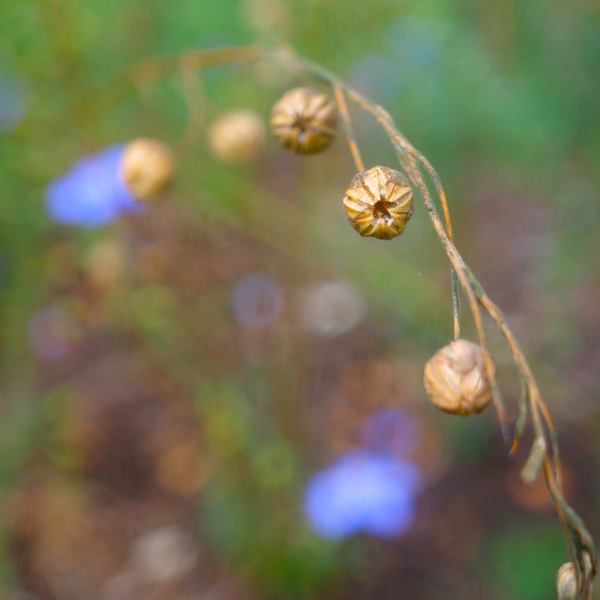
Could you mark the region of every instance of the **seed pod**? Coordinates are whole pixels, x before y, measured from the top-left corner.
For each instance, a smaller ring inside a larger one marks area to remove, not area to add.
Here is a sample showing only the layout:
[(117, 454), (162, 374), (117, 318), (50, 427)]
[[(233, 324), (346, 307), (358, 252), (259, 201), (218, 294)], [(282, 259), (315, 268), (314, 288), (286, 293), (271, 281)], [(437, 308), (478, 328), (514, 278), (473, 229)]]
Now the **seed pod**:
[(436, 352), (426, 364), (424, 372), (424, 382), (426, 391), (433, 404), (440, 409), (446, 412), (463, 416), (481, 412), (489, 403), (492, 398), (492, 389), (486, 373), (484, 354), (480, 346), (462, 339), (451, 342)]
[(556, 580), (558, 596), (558, 600), (575, 600), (578, 595), (578, 590), (576, 572), (573, 563), (567, 562), (560, 567), (557, 573), (557, 580)]
[(148, 201), (157, 199), (172, 181), (174, 174), (174, 160), (171, 150), (165, 145), (158, 141), (148, 138), (140, 138), (129, 143), (124, 150), (121, 163), (121, 170), (126, 185), (129, 191), (137, 200)]
[(273, 107), (271, 121), (271, 131), (280, 144), (298, 153), (309, 154), (318, 152), (326, 148), (331, 142), (335, 136), (336, 120), (334, 103), (325, 95), (305, 86), (289, 90)]
[(208, 137), (210, 148), (215, 157), (225, 163), (238, 164), (249, 162), (259, 154), (264, 143), (265, 127), (263, 120), (258, 113), (250, 110), (238, 110), (224, 115), (217, 119), (208, 130)]
[(377, 166), (365, 172), (359, 173), (354, 177), (343, 201), (346, 216), (351, 224), (360, 235), (389, 240), (402, 234), (407, 223), (413, 212), (413, 193), (407, 178), (399, 172), (386, 167)]

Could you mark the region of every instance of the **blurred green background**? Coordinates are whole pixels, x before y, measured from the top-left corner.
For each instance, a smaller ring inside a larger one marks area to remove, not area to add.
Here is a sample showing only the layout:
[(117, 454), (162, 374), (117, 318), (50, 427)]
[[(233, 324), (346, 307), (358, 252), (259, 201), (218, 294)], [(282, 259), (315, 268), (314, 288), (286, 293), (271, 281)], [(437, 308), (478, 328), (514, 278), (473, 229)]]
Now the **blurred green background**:
[[(391, 113), (401, 131), (426, 155), (441, 176), (453, 211), (457, 247), (500, 307), (522, 343), (556, 421), (564, 457), (566, 495), (596, 538), (600, 532), (600, 407), (600, 269), (598, 265), (600, 165), (600, 5), (595, 0), (532, 1), (254, 0), (26, 0), (0, 3), (0, 502), (0, 594), (13, 600), (53, 599), (192, 598), (483, 598), (535, 600), (553, 597), (555, 572), (567, 558), (559, 526), (543, 484), (527, 488), (517, 476), (528, 447), (509, 460), (492, 411), (465, 421), (439, 413), (428, 403), (421, 383), (423, 363), (453, 336), (447, 262), (420, 201), (403, 237), (390, 242), (359, 238), (343, 217), (342, 199), (355, 170), (342, 134), (325, 153), (309, 157), (292, 155), (268, 138), (252, 162), (232, 166), (216, 159), (206, 134), (213, 120), (233, 109), (253, 109), (268, 122), (272, 104), (291, 86), (308, 83), (267, 62), (156, 79), (150, 67), (141, 82), (123, 75), (138, 64), (198, 49), (258, 42), (290, 44), (298, 53), (327, 67)], [(302, 509), (303, 490), (313, 474), (359, 444), (361, 426), (371, 413), (383, 408), (402, 408), (418, 418), (423, 438), (411, 458), (425, 478), (410, 531), (391, 541), (360, 534), (340, 543), (320, 539), (307, 524)], [(175, 148), (178, 178), (166, 201), (142, 214), (93, 231), (53, 224), (43, 205), (47, 186), (83, 156), (138, 137), (156, 137)], [(266, 274), (281, 307), (267, 325), (247, 328), (235, 307), (235, 292), (244, 276)], [(365, 164), (398, 166), (391, 147), (370, 117), (351, 107)], [(346, 324), (335, 312), (318, 325), (306, 302), (329, 281), (356, 310)], [(518, 380), (503, 340), (487, 323), (511, 420), (515, 421)], [(463, 310), (464, 336), (476, 339), (467, 310)]]

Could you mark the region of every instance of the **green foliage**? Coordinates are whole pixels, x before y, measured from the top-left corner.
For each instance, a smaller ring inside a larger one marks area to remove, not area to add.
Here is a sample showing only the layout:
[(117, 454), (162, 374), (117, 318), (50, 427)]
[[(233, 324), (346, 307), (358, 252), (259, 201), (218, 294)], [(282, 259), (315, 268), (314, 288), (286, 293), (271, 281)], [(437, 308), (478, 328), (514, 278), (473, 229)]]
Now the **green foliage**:
[(525, 600), (541, 600), (555, 595), (554, 586), (556, 566), (564, 562), (563, 543), (559, 531), (549, 524), (534, 520), (533, 522), (514, 524), (502, 531), (490, 532), (488, 540), (488, 550), (485, 555), (486, 564), (484, 569), (489, 569), (496, 586), (498, 598), (512, 598), (516, 596)]
[[(299, 52), (329, 68), (385, 105), (405, 135), (436, 165), (458, 215), (457, 244), (479, 260), (478, 230), (493, 215), (473, 216), (470, 209), (492, 189), (501, 203), (514, 193), (523, 207), (535, 197), (556, 222), (546, 243), (545, 270), (537, 264), (534, 280), (548, 298), (549, 312), (574, 305), (573, 292), (600, 283), (597, 260), (600, 135), (597, 116), (600, 93), (600, 14), (591, 2), (513, 2), (356, 0), (289, 0), (287, 24), (260, 32), (246, 17), (248, 1), (148, 0), (26, 0), (0, 3), (0, 72), (21, 73), (32, 86), (26, 118), (9, 134), (0, 133), (0, 412), (0, 491), (9, 498), (32, 457), (41, 457), (58, 470), (73, 472), (81, 466), (74, 434), (75, 402), (67, 386), (49, 394), (37, 390), (27, 328), (33, 311), (52, 300), (47, 249), (64, 238), (80, 253), (105, 236), (120, 236), (118, 228), (94, 234), (56, 228), (44, 213), (44, 192), (47, 184), (85, 154), (142, 135), (157, 136), (172, 144), (179, 143), (189, 117), (180, 77), (137, 88), (120, 78), (141, 61), (172, 56), (187, 50), (285, 37)], [(289, 389), (297, 385), (297, 369), (219, 367), (187, 344), (188, 321), (212, 319), (199, 300), (188, 312), (174, 291), (158, 283), (123, 288), (108, 301), (107, 316), (117, 331), (131, 333), (194, 396), (205, 443), (216, 464), (199, 507), (199, 525), (212, 552), (249, 573), (259, 588), (274, 597), (309, 598), (321, 593), (342, 573), (337, 549), (316, 539), (301, 525), (300, 498), (308, 471), (308, 450), (288, 435), (275, 408), (280, 398), (268, 377), (279, 377)], [(320, 279), (329, 271), (360, 286), (380, 313), (399, 326), (380, 345), (418, 366), (450, 335), (446, 263), (422, 214), (416, 214), (401, 245), (383, 247), (366, 241), (359, 248), (342, 215), (340, 201), (354, 171), (341, 139), (325, 159), (280, 158), (272, 141), (266, 150), (283, 174), (268, 190), (251, 167), (229, 169), (210, 158), (202, 131), (188, 152), (178, 157), (177, 204), (199, 214), (202, 228), (218, 227), (244, 235), (286, 258), (291, 278), (311, 267)], [(556, 527), (540, 517), (531, 528), (515, 520), (504, 532), (486, 531), (488, 576), (499, 597), (535, 600), (552, 596), (553, 573), (565, 557)], [(262, 78), (253, 66), (202, 73), (204, 119), (208, 122), (226, 109), (254, 108), (267, 118), (273, 101), (292, 80)], [(471, 421), (448, 425), (437, 419), (454, 462), (478, 468), (495, 436), (490, 425)], [(586, 343), (572, 316), (541, 328), (541, 357), (568, 370)], [(391, 155), (368, 122), (356, 124), (370, 159), (389, 160)], [(0, 526), (0, 581), (12, 582), (8, 526)], [(559, 398), (564, 378), (545, 369), (548, 389)], [(229, 284), (210, 291), (227, 313)], [(360, 69), (363, 58), (376, 57), (373, 82)], [(68, 285), (57, 294), (69, 296)]]

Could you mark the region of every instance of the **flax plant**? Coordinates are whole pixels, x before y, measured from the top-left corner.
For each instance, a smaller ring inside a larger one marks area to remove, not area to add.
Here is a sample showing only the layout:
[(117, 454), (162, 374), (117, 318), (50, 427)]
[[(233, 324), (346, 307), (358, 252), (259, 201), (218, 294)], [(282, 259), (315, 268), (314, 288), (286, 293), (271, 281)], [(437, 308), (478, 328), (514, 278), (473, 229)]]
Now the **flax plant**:
[[(450, 262), (454, 340), (460, 340), (460, 288), (462, 288), (475, 324), (483, 356), (483, 372), (491, 389), (491, 394), (503, 436), (508, 442), (509, 436), (506, 415), (496, 378), (495, 367), (489, 350), (481, 312), (487, 312), (505, 337), (521, 381), (518, 418), (512, 438), (511, 454), (517, 450), (529, 418), (535, 435), (529, 456), (521, 472), (522, 479), (527, 483), (534, 483), (542, 471), (561, 524), (572, 566), (561, 569), (561, 573), (571, 573), (572, 585), (561, 584), (558, 595), (565, 600), (591, 600), (593, 580), (597, 571), (597, 556), (593, 541), (582, 520), (569, 505), (564, 497), (557, 434), (549, 411), (523, 352), (501, 310), (489, 297), (455, 246), (449, 207), (439, 176), (425, 156), (404, 137), (384, 108), (368, 100), (335, 75), (319, 65), (300, 57), (288, 46), (265, 47), (247, 46), (190, 52), (171, 59), (150, 61), (139, 65), (117, 82), (114, 91), (119, 92), (129, 88), (153, 83), (162, 78), (179, 74), (189, 81), (189, 76), (215, 66), (241, 64), (267, 59), (275, 62), (299, 76), (312, 79), (321, 89), (330, 90), (343, 124), (350, 151), (359, 174), (365, 170), (348, 107), (348, 100), (372, 116), (386, 135), (393, 147), (400, 165), (414, 189), (419, 191), (436, 234)], [(189, 106), (191, 120), (197, 112), (197, 107)], [(435, 194), (430, 193), (427, 178), (433, 183)], [(441, 206), (442, 218), (435, 201)]]

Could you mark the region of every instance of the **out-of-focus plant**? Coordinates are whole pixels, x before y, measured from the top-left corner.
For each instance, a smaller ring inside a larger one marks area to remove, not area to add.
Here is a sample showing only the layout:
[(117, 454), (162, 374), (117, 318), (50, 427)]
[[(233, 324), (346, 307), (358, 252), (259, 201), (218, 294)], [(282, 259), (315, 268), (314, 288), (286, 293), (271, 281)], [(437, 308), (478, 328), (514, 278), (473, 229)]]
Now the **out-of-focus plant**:
[[(489, 297), (454, 245), (449, 206), (439, 177), (430, 163), (399, 131), (390, 115), (380, 106), (371, 102), (321, 66), (300, 58), (287, 47), (266, 48), (251, 46), (193, 52), (168, 60), (151, 62), (140, 66), (118, 83), (116, 89), (123, 89), (133, 83), (151, 83), (161, 76), (202, 71), (210, 67), (251, 62), (260, 59), (274, 60), (305, 80), (309, 79), (332, 94), (335, 103), (325, 94), (312, 88), (300, 87), (287, 93), (275, 107), (271, 123), (274, 134), (283, 145), (299, 153), (307, 154), (323, 150), (334, 136), (337, 108), (358, 173), (346, 194), (345, 205), (347, 217), (361, 234), (389, 240), (401, 234), (412, 213), (412, 188), (419, 191), (435, 231), (451, 264), (451, 290), (455, 340), (445, 348), (453, 349), (460, 341), (460, 309), (459, 286), (464, 290), (476, 327), (480, 345), (466, 356), (434, 356), (429, 371), (436, 370), (435, 377), (426, 374), (427, 390), (435, 404), (444, 408), (458, 398), (459, 410), (453, 411), (464, 416), (483, 409), (491, 396), (504, 437), (508, 438), (506, 417), (496, 378), (496, 369), (488, 348), (481, 307), (489, 314), (506, 339), (521, 380), (520, 415), (515, 428), (511, 453), (518, 448), (528, 417), (532, 421), (535, 437), (529, 457), (520, 474), (527, 483), (535, 483), (541, 470), (563, 528), (571, 562), (559, 572), (560, 596), (591, 600), (592, 583), (597, 571), (597, 556), (590, 534), (564, 497), (557, 437), (550, 414), (524, 355), (502, 312)], [(366, 171), (359, 149), (347, 104), (347, 98), (374, 117), (393, 146), (404, 175), (387, 167), (374, 167)], [(338, 536), (355, 529), (374, 529), (363, 511), (365, 503), (351, 504), (357, 517), (346, 529), (335, 529)], [(367, 456), (362, 456), (362, 473), (369, 481), (375, 481), (382, 470), (389, 469), (391, 464), (374, 462)], [(334, 465), (329, 475), (331, 480), (345, 480), (349, 466), (345, 462)], [(382, 496), (395, 502), (399, 497), (397, 488), (386, 489)], [(443, 221), (440, 216), (428, 183), (428, 176), (443, 210)], [(70, 180), (59, 183), (70, 192)], [(468, 403), (474, 403), (476, 410), (462, 409)], [(331, 485), (326, 480), (319, 485)]]
[(413, 521), (415, 512), (415, 499), (421, 486), (422, 475), (417, 466), (406, 457), (418, 442), (418, 420), (408, 412), (390, 409), (374, 413), (365, 423), (361, 450), (347, 453), (337, 459), (333, 465), (315, 475), (310, 481), (305, 494), (305, 512), (313, 528), (324, 538), (339, 539), (358, 532), (364, 532), (383, 538), (399, 536), (409, 529)]
[(113, 146), (81, 160), (65, 175), (54, 181), (47, 190), (47, 209), (52, 219), (59, 223), (94, 228), (108, 224), (124, 214), (143, 211), (143, 202), (155, 199), (160, 196), (173, 178), (173, 160), (169, 149), (158, 141), (147, 139), (138, 139), (126, 145)]
[(106, 149), (92, 156), (84, 158), (74, 165), (68, 173), (53, 182), (48, 188), (46, 198), (48, 212), (52, 219), (58, 223), (93, 228), (108, 224), (126, 212), (134, 212), (141, 209), (135, 202), (118, 173), (124, 150), (124, 146), (115, 146)]
[(315, 530), (325, 538), (338, 539), (362, 531), (381, 537), (395, 537), (407, 530), (412, 523), (414, 512), (414, 497), (420, 480), (418, 469), (410, 463), (387, 456), (365, 451), (356, 451), (340, 457), (333, 465), (317, 474), (312, 480), (307, 490), (305, 505), (309, 521)]

